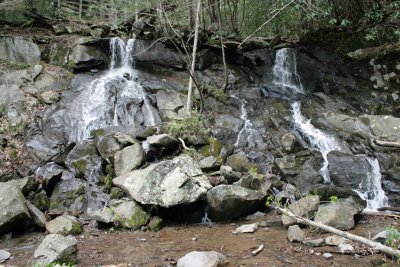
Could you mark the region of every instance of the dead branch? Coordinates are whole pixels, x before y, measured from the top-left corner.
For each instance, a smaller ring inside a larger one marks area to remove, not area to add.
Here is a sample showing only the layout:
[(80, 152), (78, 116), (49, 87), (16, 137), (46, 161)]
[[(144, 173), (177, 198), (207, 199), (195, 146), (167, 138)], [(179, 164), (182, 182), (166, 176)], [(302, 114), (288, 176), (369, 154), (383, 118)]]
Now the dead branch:
[(392, 256), (396, 257), (400, 254), (400, 250), (389, 247), (377, 242), (375, 242), (366, 238), (342, 231), (327, 225), (307, 219), (296, 215), (292, 212), (287, 209), (283, 208), (277, 207), (277, 209), (284, 214), (293, 219), (298, 223), (318, 228), (325, 231), (335, 234), (353, 241), (361, 243), (368, 246), (377, 251), (379, 251)]

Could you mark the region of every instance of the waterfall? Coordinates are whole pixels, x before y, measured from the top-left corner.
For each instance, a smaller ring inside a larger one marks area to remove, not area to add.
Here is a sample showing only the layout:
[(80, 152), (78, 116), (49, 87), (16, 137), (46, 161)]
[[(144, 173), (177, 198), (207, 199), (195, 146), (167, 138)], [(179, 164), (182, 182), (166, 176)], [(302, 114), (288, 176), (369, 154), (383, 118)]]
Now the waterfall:
[(288, 48), (284, 48), (277, 51), (274, 65), (273, 70), (273, 84), (276, 86), (281, 87), (295, 93), (304, 93), (303, 86), (302, 86), (300, 77), (297, 72), (297, 65), (296, 56), (294, 50)]
[(132, 53), (134, 45), (134, 39), (129, 39), (126, 45), (122, 39), (116, 37), (111, 39), (110, 43), (111, 61), (109, 70), (98, 78), (92, 81), (88, 87), (83, 89), (79, 96), (74, 101), (73, 109), (69, 113), (69, 120), (72, 125), (73, 132), (69, 136), (70, 141), (76, 141), (88, 139), (92, 131), (109, 126), (119, 126), (144, 124), (146, 126), (154, 126), (160, 123), (161, 119), (157, 111), (152, 105), (144, 90), (140, 84), (133, 79), (136, 75), (135, 71), (132, 66), (134, 62), (133, 61)]
[(367, 210), (376, 210), (381, 207), (385, 207), (388, 206), (388, 199), (383, 189), (382, 190), (381, 180), (382, 176), (381, 175), (379, 163), (377, 159), (366, 157), (366, 158), (369, 163), (371, 167), (370, 171), (360, 184), (358, 189), (355, 190), (361, 198), (367, 201)]
[(291, 104), (293, 115), (293, 122), (295, 129), (299, 131), (305, 137), (312, 147), (319, 149), (322, 155), (324, 160), (324, 164), (319, 173), (323, 176), (325, 183), (331, 183), (330, 178), (328, 170), (328, 165), (329, 165), (327, 157), (328, 153), (334, 150), (340, 151), (341, 149), (339, 145), (334, 138), (326, 134), (320, 130), (316, 128), (311, 124), (311, 120), (307, 120), (301, 113), (301, 106), (299, 102), (294, 102)]

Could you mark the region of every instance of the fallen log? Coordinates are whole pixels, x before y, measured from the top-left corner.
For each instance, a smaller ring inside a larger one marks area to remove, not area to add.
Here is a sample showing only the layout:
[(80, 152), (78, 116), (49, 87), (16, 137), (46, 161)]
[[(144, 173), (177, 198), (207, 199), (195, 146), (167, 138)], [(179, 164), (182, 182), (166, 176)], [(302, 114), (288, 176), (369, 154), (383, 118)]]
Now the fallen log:
[(381, 140), (373, 139), (373, 141), (376, 145), (381, 146), (387, 147), (400, 148), (400, 142), (383, 141)]
[(361, 243), (368, 246), (377, 251), (396, 257), (400, 256), (400, 250), (389, 247), (377, 242), (375, 242), (366, 238), (342, 231), (327, 225), (307, 219), (296, 215), (287, 209), (277, 207), (276, 209), (291, 218), (295, 220), (298, 224), (303, 224), (321, 229), (328, 232), (335, 234), (353, 241)]

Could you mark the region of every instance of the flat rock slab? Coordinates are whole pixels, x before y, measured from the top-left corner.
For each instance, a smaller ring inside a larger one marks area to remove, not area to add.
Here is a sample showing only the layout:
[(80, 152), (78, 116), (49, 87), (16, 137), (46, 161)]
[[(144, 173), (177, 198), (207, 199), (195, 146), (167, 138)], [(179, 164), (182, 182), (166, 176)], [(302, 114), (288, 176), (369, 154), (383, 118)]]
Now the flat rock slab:
[(0, 263), (2, 263), (9, 259), (11, 255), (8, 251), (2, 250), (0, 250)]
[(255, 223), (251, 224), (246, 224), (239, 227), (232, 231), (233, 234), (248, 233), (254, 233), (258, 228), (259, 224), (258, 223)]

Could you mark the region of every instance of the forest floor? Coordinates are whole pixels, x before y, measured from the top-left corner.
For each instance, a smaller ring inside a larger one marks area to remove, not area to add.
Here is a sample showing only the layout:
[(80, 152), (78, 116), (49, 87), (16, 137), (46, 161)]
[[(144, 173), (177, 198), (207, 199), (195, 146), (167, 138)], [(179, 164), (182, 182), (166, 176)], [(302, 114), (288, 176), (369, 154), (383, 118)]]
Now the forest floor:
[[(157, 232), (98, 230), (86, 224), (84, 233), (78, 236), (78, 266), (97, 266), (108, 265), (133, 266), (173, 266), (180, 257), (192, 251), (215, 251), (223, 253), (229, 260), (229, 266), (362, 266), (399, 266), (395, 261), (380, 254), (372, 254), (368, 248), (354, 243), (355, 253), (347, 255), (339, 253), (336, 247), (310, 247), (297, 243), (288, 243), (286, 229), (278, 225), (280, 221), (280, 216), (269, 213), (255, 221), (266, 221), (270, 227), (260, 228), (254, 233), (236, 235), (230, 232), (243, 223), (251, 223), (242, 221), (229, 224), (220, 224), (206, 225), (202, 224), (180, 225), (169, 225)], [(5, 246), (9, 248), (13, 258), (7, 262), (7, 266), (25, 266), (30, 257), (45, 235), (41, 234), (32, 234), (17, 238), (13, 238), (9, 243), (0, 241), (0, 249)], [(369, 238), (389, 225), (399, 225), (398, 219), (380, 216), (362, 216), (357, 225), (351, 232)], [(315, 239), (332, 235), (327, 233), (321, 234), (309, 229), (304, 229), (306, 239)], [(252, 257), (251, 252), (262, 244), (266, 247), (257, 255)], [(328, 260), (321, 255), (327, 252), (332, 254), (333, 258)]]

